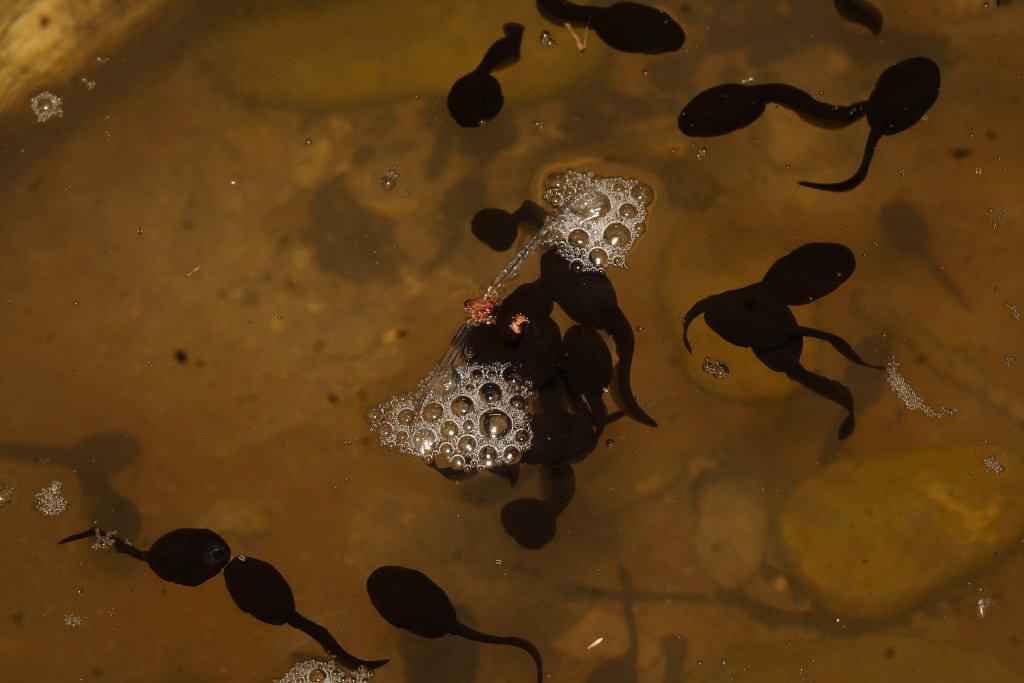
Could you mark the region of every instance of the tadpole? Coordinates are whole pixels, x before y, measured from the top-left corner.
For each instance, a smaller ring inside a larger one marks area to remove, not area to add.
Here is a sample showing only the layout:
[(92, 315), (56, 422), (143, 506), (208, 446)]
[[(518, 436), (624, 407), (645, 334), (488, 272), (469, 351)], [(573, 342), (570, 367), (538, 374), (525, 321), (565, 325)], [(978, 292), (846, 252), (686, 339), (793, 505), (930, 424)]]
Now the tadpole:
[(493, 43), (487, 51), (476, 69), (456, 81), (449, 92), (447, 100), (448, 109), (452, 117), (461, 127), (477, 127), (497, 116), (503, 105), (504, 99), (500, 83), (491, 73), (500, 67), (509, 65), (518, 61), (524, 27), (515, 23), (510, 23), (503, 26), (504, 36)]
[(606, 7), (575, 4), (566, 0), (537, 0), (538, 11), (547, 18), (577, 26), (589, 26), (610, 47), (624, 52), (650, 54), (657, 54), (679, 50), (685, 42), (685, 33), (682, 27), (670, 16), (662, 10), (634, 2), (619, 2)]
[(308, 619), (297, 612), (293, 591), (279, 571), (270, 564), (256, 558), (239, 556), (231, 560), (224, 569), (224, 578), (228, 591), (238, 608), (259, 620), (272, 625), (290, 625), (314, 639), (325, 651), (338, 658), (344, 666), (353, 669), (362, 666), (373, 670), (387, 663), (387, 659), (367, 661), (353, 656), (342, 647), (326, 628)]
[(849, 179), (834, 183), (823, 183), (800, 181), (800, 185), (816, 189), (837, 192), (847, 191), (856, 187), (866, 178), (876, 145), (882, 136), (888, 136), (904, 131), (918, 122), (937, 100), (941, 81), (939, 68), (931, 59), (916, 56), (887, 68), (879, 78), (867, 102), (866, 109), (870, 129), (860, 167)]
[(543, 682), (543, 667), (541, 655), (533, 644), (522, 638), (490, 635), (471, 628), (459, 622), (454, 605), (442, 589), (422, 572), (399, 566), (382, 566), (372, 572), (367, 581), (367, 591), (373, 605), (383, 618), (394, 627), (409, 631), (425, 638), (438, 638), (451, 634), (481, 643), (507, 645), (521, 649), (531, 656), (536, 666), (538, 683)]
[(840, 383), (807, 370), (800, 363), (804, 337), (810, 337), (826, 341), (845, 357), (856, 364), (881, 370), (883, 366), (866, 364), (845, 340), (835, 334), (799, 325), (789, 307), (801, 305), (814, 301), (832, 292), (851, 276), (855, 268), (855, 256), (846, 246), (832, 243), (810, 243), (799, 247), (773, 264), (760, 282), (741, 288), (710, 296), (696, 303), (685, 315), (683, 327), (685, 348), (692, 353), (687, 334), (691, 322), (702, 314), (707, 325), (726, 341), (737, 346), (751, 348), (757, 358), (771, 370), (783, 373), (812, 391), (844, 407), (848, 413), (838, 432), (839, 439), (847, 438), (854, 429), (854, 409), (852, 396), (848, 388)]

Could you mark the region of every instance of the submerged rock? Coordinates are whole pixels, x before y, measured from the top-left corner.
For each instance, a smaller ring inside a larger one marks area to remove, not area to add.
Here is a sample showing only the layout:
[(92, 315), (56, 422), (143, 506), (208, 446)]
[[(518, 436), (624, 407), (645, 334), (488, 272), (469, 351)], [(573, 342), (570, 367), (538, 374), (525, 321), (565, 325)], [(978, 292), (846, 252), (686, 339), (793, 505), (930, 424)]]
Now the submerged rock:
[(745, 680), (763, 683), (793, 681), (827, 681), (831, 683), (859, 683), (863, 681), (885, 681), (890, 683), (927, 681), (931, 683), (969, 681), (996, 681), (1013, 679), (1009, 671), (989, 658), (961, 648), (955, 644), (903, 636), (872, 635), (863, 637), (811, 641), (787, 642), (725, 653), (690, 667), (684, 681), (720, 681)]
[[(370, 0), (337, 3), (288, 3), (228, 22), (226, 28), (211, 35), (206, 59), (215, 73), (238, 95), (267, 104), (290, 107), (329, 107), (407, 97), (444, 95), (458, 78), (475, 67), (496, 33), (506, 22), (537, 22), (536, 12), (531, 2), (509, 8), (506, 3), (433, 3), (416, 0), (395, 0), (384, 4)], [(573, 49), (546, 49), (530, 41), (516, 66), (501, 71), (501, 83), (506, 100), (511, 104), (559, 92), (604, 61), (605, 47), (594, 43), (583, 58)]]
[(912, 607), (956, 577), (979, 568), (999, 557), (1000, 551), (1015, 542), (1024, 525), (1024, 467), (1018, 455), (1001, 450), (996, 456), (1005, 469), (998, 475), (984, 468), (981, 456), (970, 446), (883, 452), (840, 460), (800, 484), (786, 501), (778, 521), (779, 538), (792, 572), (824, 608), (843, 617), (870, 619), (894, 616)]
[(762, 487), (752, 480), (745, 478), (721, 477), (704, 484), (696, 495), (699, 518), (694, 541), (697, 561), (704, 574), (718, 585), (727, 588), (739, 588), (753, 579), (761, 565), (767, 530), (768, 510)]

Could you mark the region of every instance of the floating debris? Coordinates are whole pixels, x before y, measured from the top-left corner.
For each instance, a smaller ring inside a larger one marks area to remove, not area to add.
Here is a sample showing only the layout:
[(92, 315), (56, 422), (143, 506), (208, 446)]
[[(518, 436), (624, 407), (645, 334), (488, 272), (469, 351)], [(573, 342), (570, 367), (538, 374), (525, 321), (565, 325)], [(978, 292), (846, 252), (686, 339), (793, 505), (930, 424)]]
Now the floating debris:
[(394, 166), (381, 177), (377, 181), (383, 190), (391, 190), (396, 186), (399, 175), (395, 167)]
[(0, 509), (10, 504), (13, 500), (15, 492), (15, 487), (7, 484), (0, 484)]
[(603, 637), (598, 638), (588, 645), (587, 650), (590, 650), (596, 647), (602, 643), (604, 639)]
[(976, 612), (978, 619), (984, 618), (988, 615), (988, 611), (993, 601), (989, 598), (979, 598), (977, 602)]
[(706, 158), (708, 151), (706, 147), (702, 147), (697, 150), (696, 155), (696, 159), (702, 159)]
[(540, 42), (544, 47), (555, 48), (558, 46), (556, 41), (548, 30), (543, 30), (540, 35)]
[(540, 120), (536, 120), (532, 123), (535, 129), (538, 134), (542, 133), (544, 128), (544, 122)]
[(58, 481), (53, 481), (50, 485), (44, 488), (35, 494), (35, 509), (45, 516), (49, 517), (61, 515), (66, 509), (68, 505), (68, 500), (61, 494), (62, 482)]
[(729, 368), (724, 364), (718, 361), (714, 361), (709, 357), (705, 357), (701, 367), (703, 371), (716, 379), (727, 379), (729, 376)]
[(97, 83), (95, 80), (88, 78), (84, 76), (80, 78), (80, 82), (87, 90), (91, 91), (96, 87)]
[(274, 679), (274, 683), (368, 683), (374, 676), (374, 672), (362, 666), (351, 672), (343, 669), (332, 660), (316, 659), (315, 658), (296, 663), (282, 678)]
[(1008, 354), (1004, 354), (1003, 367), (1008, 367), (1016, 360), (1015, 356)]
[(988, 208), (988, 212), (992, 217), (992, 221), (991, 225), (993, 230), (997, 229), (1004, 217), (1003, 211), (993, 207)]
[(1017, 305), (1008, 303), (1004, 303), (1004, 307), (1009, 310), (1015, 321), (1021, 321), (1021, 313)]
[(33, 112), (39, 122), (45, 122), (53, 118), (63, 116), (62, 99), (58, 96), (48, 91), (44, 91), (31, 98), (30, 103)]
[(937, 410), (926, 405), (923, 400), (909, 385), (906, 380), (898, 371), (899, 363), (894, 359), (887, 364), (887, 379), (890, 385), (910, 411), (919, 411), (931, 418), (939, 418), (945, 415), (955, 415), (958, 411), (956, 407), (949, 408), (941, 407)]
[(1003, 466), (995, 456), (988, 456), (983, 459), (984, 466), (991, 472), (997, 475), (1002, 474), (1005, 470), (1005, 466)]
[(76, 629), (84, 625), (87, 618), (73, 612), (65, 613), (64, 620), (65, 625), (70, 629)]
[(117, 532), (116, 530), (108, 532), (98, 528), (95, 531), (95, 539), (90, 547), (92, 550), (105, 551), (114, 546), (117, 538)]

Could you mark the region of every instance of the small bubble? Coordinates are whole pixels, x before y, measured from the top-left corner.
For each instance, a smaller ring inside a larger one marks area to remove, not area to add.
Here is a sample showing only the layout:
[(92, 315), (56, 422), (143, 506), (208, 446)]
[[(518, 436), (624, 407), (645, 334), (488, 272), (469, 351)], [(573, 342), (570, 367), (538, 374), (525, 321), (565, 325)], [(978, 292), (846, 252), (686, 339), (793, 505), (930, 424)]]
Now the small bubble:
[(543, 132), (544, 126), (544, 122), (540, 120), (536, 120), (532, 123), (535, 129), (538, 134)]
[(61, 494), (62, 482), (58, 481), (53, 481), (50, 485), (37, 492), (34, 497), (35, 501), (34, 506), (36, 510), (45, 516), (49, 517), (61, 515), (68, 506), (68, 500)]
[(905, 168), (900, 168), (898, 171), (898, 177), (900, 181), (905, 181), (907, 176), (907, 169)]
[(53, 93), (48, 91), (44, 91), (31, 98), (30, 103), (33, 112), (39, 122), (45, 122), (53, 118), (63, 116), (62, 99)]
[(557, 43), (548, 30), (543, 30), (540, 34), (540, 42), (544, 47), (555, 48), (557, 47)]
[(96, 87), (97, 83), (96, 81), (83, 76), (80, 78), (80, 82), (87, 90), (91, 91)]
[(0, 509), (12, 503), (14, 498), (14, 495), (16, 490), (14, 486), (3, 483), (0, 483)]
[(983, 463), (987, 470), (997, 475), (1002, 474), (1005, 470), (1005, 466), (1003, 466), (995, 456), (988, 456), (983, 459)]
[(304, 141), (305, 146), (310, 147), (313, 143), (313, 139), (309, 137), (306, 137)]
[(708, 151), (706, 147), (702, 147), (696, 151), (696, 159), (702, 159), (706, 158)]
[(974, 170), (974, 174), (978, 176), (980, 176), (982, 173), (982, 168), (978, 167), (977, 166)]
[(69, 629), (76, 629), (82, 626), (86, 622), (86, 617), (77, 614), (73, 612), (65, 613), (64, 622)]
[(396, 186), (399, 175), (395, 167), (394, 166), (381, 177), (377, 181), (383, 190), (391, 190)]

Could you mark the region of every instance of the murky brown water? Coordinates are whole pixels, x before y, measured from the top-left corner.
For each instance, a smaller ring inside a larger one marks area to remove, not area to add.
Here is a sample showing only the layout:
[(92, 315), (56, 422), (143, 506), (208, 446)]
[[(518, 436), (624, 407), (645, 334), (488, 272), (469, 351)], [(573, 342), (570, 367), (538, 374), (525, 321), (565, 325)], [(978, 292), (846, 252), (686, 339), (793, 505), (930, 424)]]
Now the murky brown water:
[[(375, 681), (531, 681), (532, 663), (520, 650), (401, 633), (380, 618), (365, 595), (366, 576), (381, 564), (420, 568), (446, 589), (464, 621), (483, 630), (526, 637), (540, 647), (550, 681), (807, 680), (1010, 680), (1024, 665), (1023, 404), (1020, 249), (1024, 8), (1018, 3), (877, 1), (886, 22), (880, 38), (840, 18), (829, 2), (661, 2), (687, 29), (686, 49), (654, 58), (612, 52), (592, 36), (582, 57), (566, 31), (538, 17), (532, 3), (362, 2), (234, 4), (220, 10), (180, 11), (88, 71), (96, 86), (63, 85), (64, 117), (37, 124), (27, 106), (7, 123), (0, 145), (0, 415), (0, 483), (16, 487), (14, 501), (0, 509), (5, 548), (0, 593), (0, 669), (5, 680), (268, 681), (321, 650), (301, 632), (258, 622), (235, 608), (219, 576), (195, 589), (162, 582), (140, 562), (55, 541), (99, 521), (144, 546), (177, 526), (214, 528), (239, 552), (272, 561), (295, 590), (298, 607), (359, 656), (391, 658)], [(375, 443), (362, 418), (366, 407), (412, 385), (440, 356), (462, 316), (460, 307), (506, 260), (471, 236), (470, 219), (480, 209), (538, 201), (546, 173), (567, 166), (636, 175), (658, 192), (648, 232), (624, 271), (611, 272), (622, 308), (638, 330), (632, 385), (659, 429), (626, 418), (609, 426), (597, 451), (576, 468), (577, 492), (552, 543), (537, 552), (521, 549), (503, 532), (498, 512), (510, 499), (537, 495), (537, 468), (523, 467), (517, 488), (486, 474), (458, 485)], [(857, 254), (857, 272), (832, 295), (794, 311), (801, 324), (840, 333), (870, 362), (900, 361), (900, 371), (928, 404), (959, 409), (937, 420), (906, 410), (880, 371), (854, 366), (822, 342), (805, 343), (804, 365), (850, 386), (857, 408), (856, 432), (838, 442), (842, 410), (766, 368), (695, 321), (692, 356), (683, 349), (680, 318), (695, 301), (758, 280), (776, 259), (814, 240), (840, 242)], [(881, 142), (866, 183), (845, 195), (802, 189), (795, 181), (842, 179), (857, 166), (867, 126), (823, 131), (774, 106), (754, 125), (727, 136), (697, 140), (680, 135), (674, 118), (700, 89), (746, 78), (791, 83), (834, 103), (863, 99), (889, 64), (921, 54), (942, 68), (942, 93), (924, 122)], [(507, 20), (526, 25), (522, 62), (499, 74), (507, 100), (502, 114), (481, 130), (459, 129), (446, 114), (446, 88), (473, 66)], [(70, 508), (57, 518), (36, 513), (31, 496), (55, 479), (63, 482)], [(705, 355), (730, 367), (728, 380), (700, 371)], [(387, 192), (376, 181), (394, 166), (400, 177)], [(540, 46), (542, 29), (551, 30), (558, 48)]]

